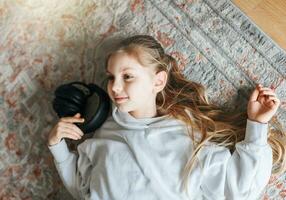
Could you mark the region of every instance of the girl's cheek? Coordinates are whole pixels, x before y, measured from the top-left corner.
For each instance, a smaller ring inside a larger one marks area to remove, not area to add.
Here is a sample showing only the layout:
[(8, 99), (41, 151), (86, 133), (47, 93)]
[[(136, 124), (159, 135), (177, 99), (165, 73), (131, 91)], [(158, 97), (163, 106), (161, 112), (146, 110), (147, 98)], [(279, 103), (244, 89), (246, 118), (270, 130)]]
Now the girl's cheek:
[(134, 95), (146, 94), (144, 93), (148, 92), (145, 90), (149, 89), (145, 86), (147, 85), (137, 83), (133, 83), (129, 85), (128, 86), (128, 91)]
[(137, 85), (133, 83), (128, 83), (127, 85), (126, 83), (125, 89), (125, 93), (126, 91), (127, 95), (135, 95), (133, 94), (137, 92), (135, 91), (141, 92), (137, 89), (139, 89)]

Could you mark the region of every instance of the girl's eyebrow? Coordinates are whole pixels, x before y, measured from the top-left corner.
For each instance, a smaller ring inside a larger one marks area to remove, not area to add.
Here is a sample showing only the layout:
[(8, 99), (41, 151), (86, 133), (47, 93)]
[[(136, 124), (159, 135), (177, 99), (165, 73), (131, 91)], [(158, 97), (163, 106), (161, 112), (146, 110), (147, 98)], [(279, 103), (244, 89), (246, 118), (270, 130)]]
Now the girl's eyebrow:
[[(123, 72), (129, 70), (136, 70), (134, 68), (128, 67), (126, 68), (125, 68), (121, 71)], [(112, 73), (107, 70), (109, 69), (106, 69), (106, 73), (110, 74)]]

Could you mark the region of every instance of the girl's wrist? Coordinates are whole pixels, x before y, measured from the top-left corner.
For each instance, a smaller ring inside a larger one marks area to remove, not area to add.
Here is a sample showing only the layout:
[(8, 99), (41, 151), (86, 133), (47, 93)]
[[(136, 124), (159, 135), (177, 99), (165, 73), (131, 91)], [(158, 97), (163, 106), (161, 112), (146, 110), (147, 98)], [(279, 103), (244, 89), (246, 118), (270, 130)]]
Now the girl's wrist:
[(269, 121), (265, 122), (267, 121), (261, 121), (256, 119), (250, 118), (248, 117), (249, 120), (259, 123), (263, 124), (267, 124), (268, 122)]
[(56, 139), (51, 139), (49, 140), (48, 141), (48, 145), (51, 146), (58, 144), (61, 140), (60, 138), (60, 140)]

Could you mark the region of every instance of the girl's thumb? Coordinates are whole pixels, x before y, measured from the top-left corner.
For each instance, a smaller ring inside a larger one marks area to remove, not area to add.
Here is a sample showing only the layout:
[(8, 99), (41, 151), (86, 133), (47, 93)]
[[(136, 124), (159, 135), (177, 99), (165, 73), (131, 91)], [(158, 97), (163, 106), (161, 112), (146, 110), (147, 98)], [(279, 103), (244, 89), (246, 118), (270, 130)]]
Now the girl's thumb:
[(76, 117), (80, 117), (80, 113), (77, 113), (73, 116)]

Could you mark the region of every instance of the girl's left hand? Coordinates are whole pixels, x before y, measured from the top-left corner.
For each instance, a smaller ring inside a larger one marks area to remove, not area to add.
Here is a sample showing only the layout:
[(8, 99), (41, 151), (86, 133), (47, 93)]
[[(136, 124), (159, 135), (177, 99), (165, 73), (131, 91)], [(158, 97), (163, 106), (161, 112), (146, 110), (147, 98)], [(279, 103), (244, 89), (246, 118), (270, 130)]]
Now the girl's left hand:
[(249, 100), (247, 110), (248, 118), (253, 121), (256, 121), (262, 123), (268, 123), (276, 112), (280, 104), (280, 100), (277, 97), (273, 89), (267, 88), (268, 87), (263, 87), (261, 86), (263, 85), (259, 84), (252, 93)]

